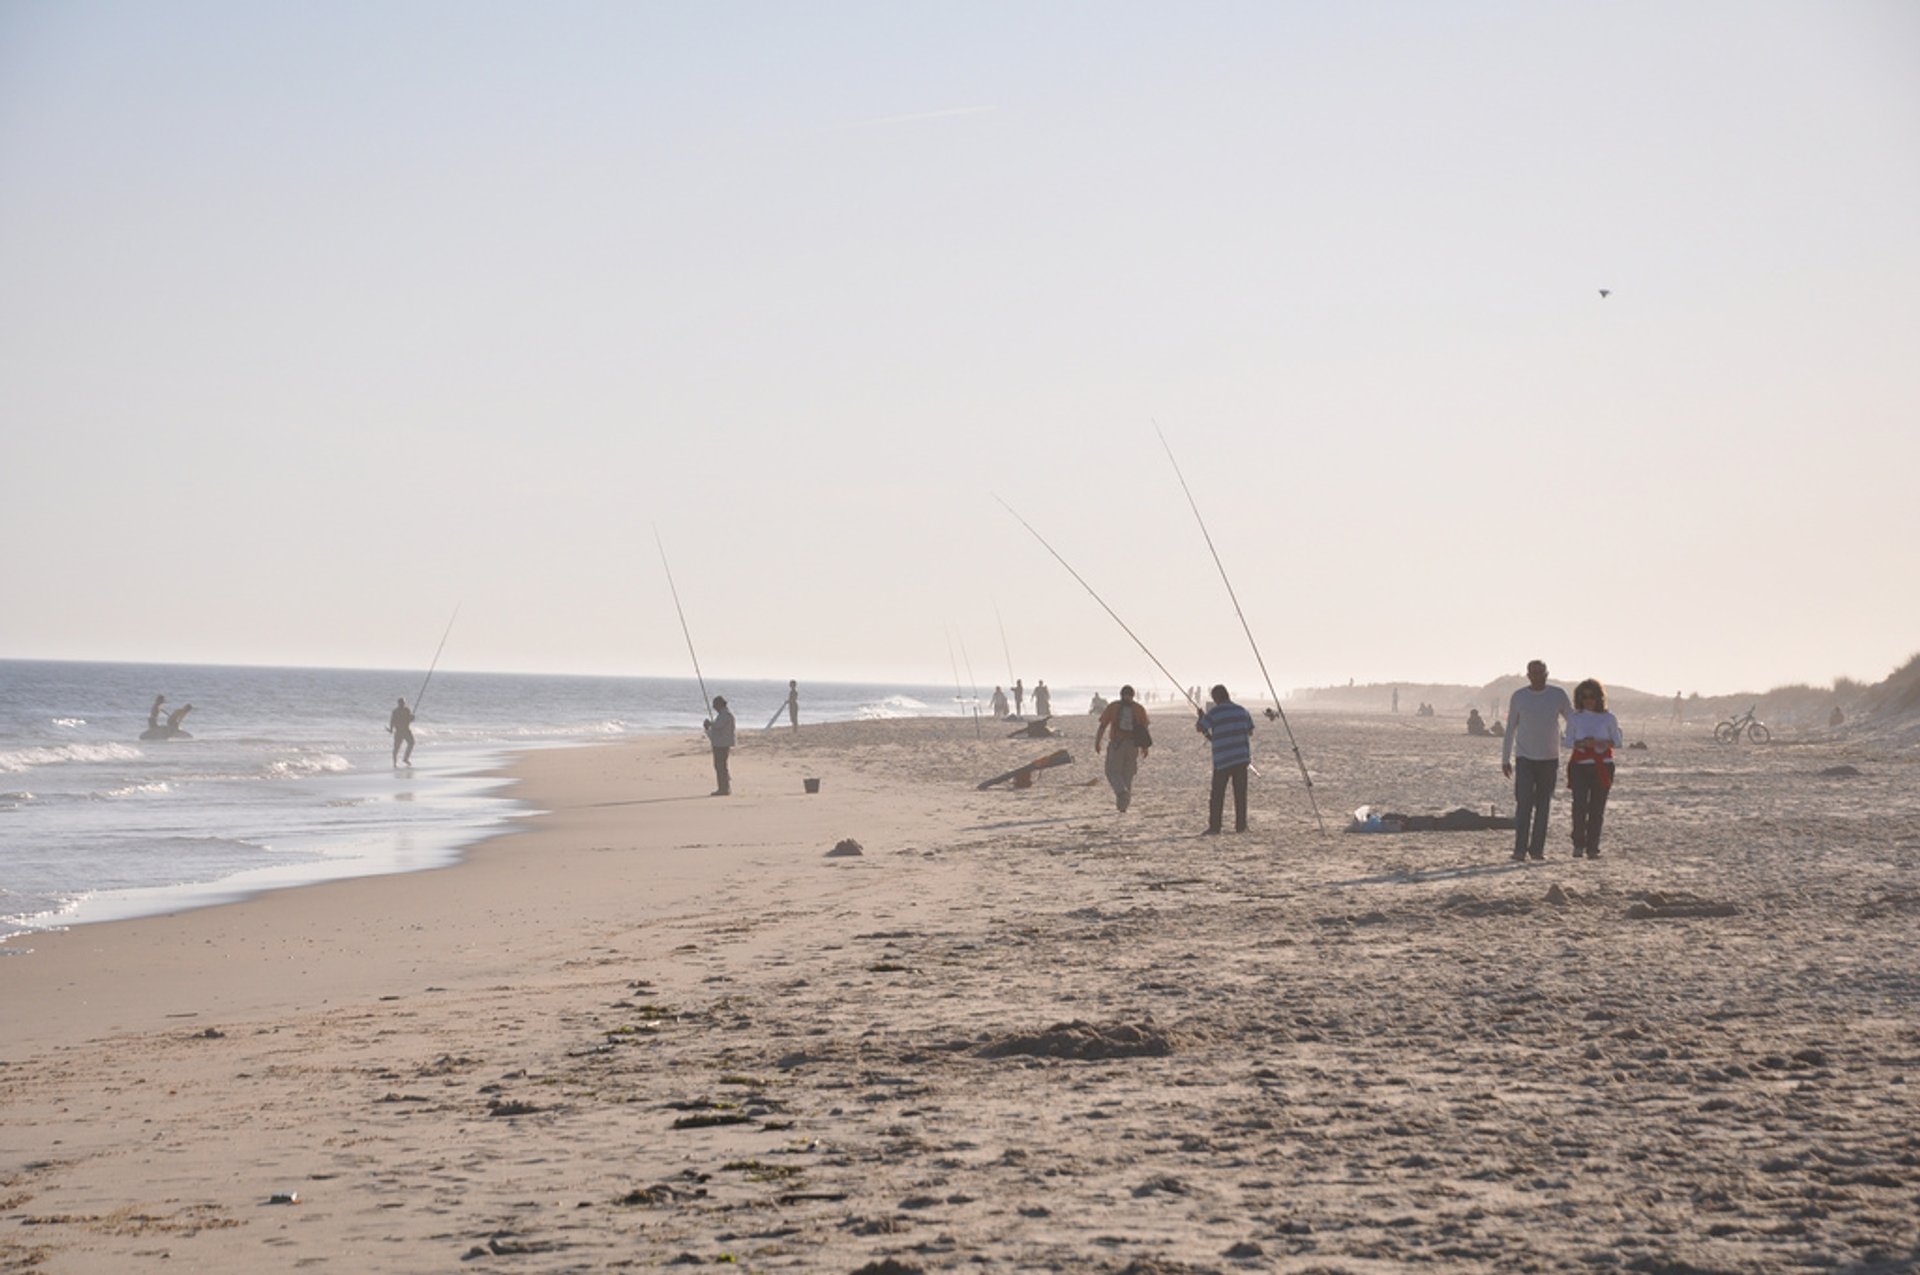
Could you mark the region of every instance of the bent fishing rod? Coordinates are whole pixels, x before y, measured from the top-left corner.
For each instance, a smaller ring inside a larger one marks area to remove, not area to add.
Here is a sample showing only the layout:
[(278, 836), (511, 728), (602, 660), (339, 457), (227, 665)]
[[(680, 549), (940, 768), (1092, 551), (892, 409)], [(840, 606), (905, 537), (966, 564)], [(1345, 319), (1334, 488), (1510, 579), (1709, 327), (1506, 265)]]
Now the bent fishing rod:
[(1179, 687), (1183, 698), (1198, 712), (1204, 711), (1188, 690), (1188, 683), (1175, 677), (1137, 635), (1040, 533), (1005, 500), (995, 494), (994, 498), (1049, 552), (1135, 643), (1169, 682)]
[(417, 715), (424, 697), (425, 692), (433, 674), (459, 611), (461, 605), (457, 603), (451, 616), (431, 662), (421, 687), (417, 693), (413, 706), (413, 712)]
[(712, 710), (712, 702), (705, 685), (683, 608), (679, 599), (671, 570), (656, 523), (653, 528), (662, 563), (687, 645), (701, 693), (703, 720)]
[(1280, 721), (1287, 734), (1289, 743), (1303, 779), (1313, 814), (1323, 836), (1329, 835), (1313, 791), (1314, 785), (1257, 643), (1254, 638), (1240, 603), (1195, 500), (1170, 447), (1156, 420), (1154, 427), (1195, 517), (1253, 651)]

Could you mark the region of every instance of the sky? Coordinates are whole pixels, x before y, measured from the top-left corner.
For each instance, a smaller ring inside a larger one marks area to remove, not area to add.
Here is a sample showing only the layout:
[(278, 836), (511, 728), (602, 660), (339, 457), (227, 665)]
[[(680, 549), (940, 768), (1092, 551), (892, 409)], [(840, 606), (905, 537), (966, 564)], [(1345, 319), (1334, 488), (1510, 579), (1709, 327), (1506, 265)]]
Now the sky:
[[(1920, 7), (1904, 1), (929, 3), (44, 2), (0, 2), (0, 657), (418, 668), (458, 609), (442, 668), (673, 675), (692, 672), (661, 549), (707, 678), (1171, 684), (1003, 502), (1041, 534), (1181, 684), (1262, 681), (1234, 596), (1277, 688), (1394, 680), (1481, 683), (1545, 657), (1558, 677), (1709, 694), (1885, 675), (1920, 649), (1913, 553), (1920, 516)], [(1178, 460), (1234, 592), (1230, 595), (1155, 429)]]

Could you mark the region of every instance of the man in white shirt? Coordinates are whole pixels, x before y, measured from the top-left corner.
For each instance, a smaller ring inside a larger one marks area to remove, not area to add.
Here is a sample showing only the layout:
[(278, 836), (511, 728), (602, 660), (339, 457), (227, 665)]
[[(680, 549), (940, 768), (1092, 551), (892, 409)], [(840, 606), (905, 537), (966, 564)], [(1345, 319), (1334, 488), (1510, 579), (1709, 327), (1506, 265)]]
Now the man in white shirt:
[(1511, 697), (1502, 750), (1502, 774), (1515, 779), (1515, 861), (1544, 860), (1549, 811), (1558, 779), (1561, 722), (1572, 715), (1572, 706), (1564, 689), (1547, 685), (1547, 665), (1537, 658), (1526, 666), (1529, 685), (1516, 690)]

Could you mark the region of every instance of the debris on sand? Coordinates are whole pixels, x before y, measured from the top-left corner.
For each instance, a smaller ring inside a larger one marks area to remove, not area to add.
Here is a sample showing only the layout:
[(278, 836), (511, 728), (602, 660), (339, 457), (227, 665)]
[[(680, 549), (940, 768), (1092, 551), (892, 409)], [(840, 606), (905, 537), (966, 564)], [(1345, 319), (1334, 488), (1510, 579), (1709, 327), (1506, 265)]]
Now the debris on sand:
[(851, 838), (844, 838), (839, 841), (826, 853), (826, 857), (849, 857), (862, 856), (864, 852), (861, 843)]
[(1736, 916), (1740, 914), (1740, 908), (1735, 904), (1702, 900), (1690, 895), (1671, 897), (1656, 893), (1649, 893), (1629, 908), (1626, 915), (1630, 919), (1676, 919)]
[(1039, 1033), (1013, 1033), (994, 1040), (975, 1051), (978, 1057), (989, 1058), (1023, 1056), (1085, 1060), (1167, 1056), (1174, 1052), (1175, 1040), (1168, 1032), (1149, 1021), (1142, 1024), (1121, 1023), (1099, 1025), (1074, 1021), (1053, 1026)]

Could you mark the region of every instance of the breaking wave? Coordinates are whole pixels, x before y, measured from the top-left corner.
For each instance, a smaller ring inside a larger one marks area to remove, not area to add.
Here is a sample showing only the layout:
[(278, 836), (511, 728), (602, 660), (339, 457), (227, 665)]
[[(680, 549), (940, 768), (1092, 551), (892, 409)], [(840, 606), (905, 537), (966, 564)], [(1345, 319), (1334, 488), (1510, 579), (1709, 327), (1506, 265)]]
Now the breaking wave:
[(139, 750), (117, 743), (75, 744), (46, 747), (35, 747), (0, 753), (0, 773), (20, 773), (35, 767), (73, 762), (85, 763), (135, 760), (144, 756)]

